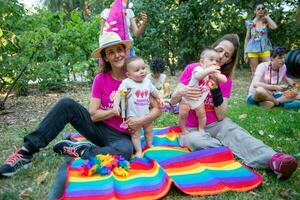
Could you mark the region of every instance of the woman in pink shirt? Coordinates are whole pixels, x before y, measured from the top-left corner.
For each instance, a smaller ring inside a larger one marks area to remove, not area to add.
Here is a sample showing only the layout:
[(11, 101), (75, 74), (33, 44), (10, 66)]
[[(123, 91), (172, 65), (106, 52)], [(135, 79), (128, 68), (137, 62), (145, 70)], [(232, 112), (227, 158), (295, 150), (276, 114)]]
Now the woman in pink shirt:
[(58, 153), (86, 159), (97, 154), (117, 154), (121, 155), (128, 160), (133, 152), (133, 147), (129, 133), (139, 129), (144, 125), (149, 123), (161, 115), (160, 107), (156, 101), (150, 98), (150, 102), (153, 108), (146, 116), (137, 118), (133, 117), (127, 120), (128, 130), (121, 129), (122, 118), (117, 114), (113, 108), (113, 97), (122, 81), (126, 77), (124, 69), (124, 64), (126, 52), (131, 46), (132, 42), (130, 40), (122, 41), (118, 34), (113, 32), (109, 32), (100, 37), (100, 47), (92, 53), (93, 57), (98, 58), (101, 56), (104, 62), (103, 70), (94, 79), (90, 100), (89, 111), (84, 107), (70, 98), (63, 98), (49, 111), (36, 130), (30, 133), (24, 137), (24, 143), (22, 147), (11, 154), (5, 162), (0, 168), (0, 176), (13, 176), (19, 169), (27, 167), (31, 162), (34, 153), (47, 146), (62, 130), (69, 123), (90, 142), (74, 142), (67, 140), (60, 141), (54, 147), (54, 151)]
[[(261, 141), (251, 136), (248, 132), (226, 117), (226, 113), (228, 106), (228, 100), (230, 97), (232, 86), (232, 72), (238, 60), (239, 39), (237, 35), (233, 34), (228, 34), (216, 41), (212, 46), (214, 48), (220, 53), (220, 59), (221, 73), (227, 76), (227, 82), (223, 83), (217, 83), (213, 81), (213, 86), (205, 101), (205, 107), (207, 122), (206, 121), (205, 133), (198, 133), (198, 121), (195, 112), (191, 110), (186, 121), (186, 126), (189, 130), (189, 134), (181, 134), (179, 140), (180, 144), (189, 148), (193, 151), (203, 149), (225, 145), (229, 147), (237, 157), (238, 157), (248, 166), (256, 168), (271, 168), (278, 176), (278, 178), (287, 178), (297, 169), (297, 162), (295, 158), (289, 155), (281, 153), (277, 153), (270, 147), (266, 145)], [(199, 65), (199, 63), (195, 63), (186, 66), (179, 78), (179, 83), (174, 92), (171, 98), (171, 102), (173, 105), (177, 103), (184, 97), (197, 100), (202, 95), (197, 88), (187, 86), (191, 78), (193, 69)], [(213, 75), (211, 78), (214, 79)]]
[[(259, 64), (256, 70), (250, 86), (248, 95), (247, 99), (247, 103), (251, 105), (258, 104), (266, 108), (271, 108), (281, 103), (289, 102), (295, 100), (300, 100), (300, 93), (297, 91), (292, 90), (294, 89), (287, 90), (288, 86), (287, 84), (284, 84), (284, 81), (290, 85), (296, 85), (297, 83), (286, 75), (287, 69), (285, 62), (285, 57), (286, 49), (282, 47), (276, 47), (272, 52), (271, 57), (271, 61), (265, 62)], [(288, 91), (291, 94), (287, 94)]]

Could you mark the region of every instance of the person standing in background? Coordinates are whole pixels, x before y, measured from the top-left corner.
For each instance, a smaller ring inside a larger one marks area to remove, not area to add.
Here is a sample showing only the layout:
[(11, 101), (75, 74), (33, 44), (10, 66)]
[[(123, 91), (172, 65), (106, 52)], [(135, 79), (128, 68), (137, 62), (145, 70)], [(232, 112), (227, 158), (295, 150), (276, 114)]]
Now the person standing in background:
[(253, 4), (254, 15), (254, 19), (246, 21), (246, 28), (247, 28), (244, 46), (244, 61), (247, 63), (249, 59), (252, 75), (254, 75), (257, 65), (261, 62), (265, 62), (270, 61), (270, 53), (272, 49), (272, 45), (268, 37), (269, 28), (273, 30), (277, 28), (277, 24), (272, 20), (269, 14), (268, 14), (262, 1), (258, 1)]

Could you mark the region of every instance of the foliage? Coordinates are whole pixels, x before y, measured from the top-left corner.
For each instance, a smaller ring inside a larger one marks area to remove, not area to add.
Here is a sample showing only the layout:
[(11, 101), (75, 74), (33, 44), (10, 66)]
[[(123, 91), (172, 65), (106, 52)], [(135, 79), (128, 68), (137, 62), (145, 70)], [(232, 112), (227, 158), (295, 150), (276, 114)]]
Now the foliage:
[[(16, 34), (19, 30), (19, 26), (14, 26), (19, 23), (19, 22), (25, 14), (25, 9), (15, 0), (10, 1), (0, 1), (0, 25), (1, 23), (0, 30), (0, 62), (1, 66), (0, 71), (0, 93), (5, 90), (12, 91), (13, 87), (24, 72), (26, 68), (22, 65), (14, 65), (7, 60), (12, 58), (12, 57), (20, 52), (20, 48), (18, 43)], [(0, 110), (4, 108), (4, 104), (8, 96), (7, 94), (1, 102), (0, 100)], [(7, 87), (10, 85), (12, 87)]]
[[(17, 94), (27, 94), (27, 90), (29, 82), (37, 82), (41, 90), (61, 90), (65, 82), (70, 80), (71, 75), (76, 80), (75, 74), (80, 75), (90, 81), (94, 74), (97, 68), (96, 63), (90, 56), (91, 51), (97, 47), (98, 34), (99, 20), (93, 17), (91, 22), (85, 21), (81, 18), (80, 12), (74, 10), (70, 14), (70, 19), (66, 20), (66, 15), (62, 12), (52, 12), (45, 10), (40, 10), (37, 14), (24, 16), (18, 12), (17, 2), (15, 5), (5, 4), (15, 10), (16, 17), (6, 17), (4, 21), (2, 29), (14, 34), (9, 44), (5, 46), (1, 45), (1, 61), (4, 67), (0, 68), (2, 84), (2, 92), (9, 94), (9, 86), (16, 86)], [(19, 81), (17, 83), (13, 81), (18, 77)], [(2, 101), (3, 107), (6, 99)]]
[(88, 19), (92, 15), (98, 14), (105, 8), (109, 7), (113, 1), (111, 0), (40, 0), (40, 4), (41, 3), (48, 9), (53, 12), (57, 12), (61, 11), (67, 13), (71, 13), (72, 10), (76, 10), (81, 11), (81, 15), (84, 19)]
[[(0, 36), (0, 61), (1, 65), (0, 72), (0, 92), (9, 95), (15, 87), (16, 94), (24, 95), (28, 94), (29, 83), (37, 83), (41, 90), (62, 90), (65, 83), (71, 80), (76, 80), (77, 75), (81, 76), (86, 80), (91, 80), (97, 70), (97, 61), (90, 58), (91, 51), (97, 47), (98, 34), (100, 23), (100, 11), (104, 8), (110, 6), (113, 0), (65, 0), (61, 1), (53, 0), (39, 0), (47, 7), (34, 13), (26, 12), (17, 0), (7, 1), (0, 0)], [(140, 38), (134, 38), (136, 53), (149, 60), (156, 56), (162, 57), (167, 63), (170, 72), (173, 76), (176, 70), (181, 70), (186, 64), (198, 60), (200, 51), (205, 47), (209, 46), (218, 38), (227, 33), (237, 33), (241, 40), (241, 50), (243, 49), (243, 40), (246, 29), (244, 24), (245, 20), (251, 18), (253, 12), (251, 7), (252, 1), (226, 0), (158, 0), (154, 1), (140, 0), (132, 0), (138, 23), (140, 11), (146, 11), (149, 17), (145, 33)], [(297, 5), (297, 0), (291, 0), (285, 1), (275, 0), (266, 2), (267, 9), (279, 26), (277, 30), (271, 31), (270, 36), (273, 46), (284, 46), (292, 49), (300, 46), (300, 26), (295, 22)], [(240, 52), (240, 58), (242, 58), (243, 51)], [(4, 106), (5, 99), (0, 102)], [(240, 66), (245, 64), (240, 60)]]
[[(134, 12), (138, 13), (145, 9), (149, 16), (149, 22), (147, 26), (146, 32), (142, 37), (137, 39), (135, 45), (139, 50), (140, 54), (150, 60), (154, 56), (159, 55), (166, 59), (169, 65), (171, 74), (174, 74), (176, 69), (182, 69), (188, 63), (198, 60), (200, 51), (205, 47), (209, 46), (219, 37), (227, 33), (236, 33), (240, 36), (241, 42), (241, 50), (243, 50), (243, 39), (245, 36), (246, 29), (244, 25), (246, 19), (252, 17), (252, 1), (247, 2), (236, 0), (207, 0), (175, 1), (167, 0), (145, 1), (134, 0)], [(270, 38), (274, 45), (283, 45), (289, 48), (294, 48), (299, 46), (299, 41), (300, 28), (295, 21), (297, 5), (297, 0), (283, 1), (277, 0), (267, 3), (267, 8), (272, 15), (273, 19), (278, 23), (279, 28), (271, 33)], [(290, 10), (281, 11), (288, 6)], [(240, 58), (242, 58), (243, 51), (240, 51)]]

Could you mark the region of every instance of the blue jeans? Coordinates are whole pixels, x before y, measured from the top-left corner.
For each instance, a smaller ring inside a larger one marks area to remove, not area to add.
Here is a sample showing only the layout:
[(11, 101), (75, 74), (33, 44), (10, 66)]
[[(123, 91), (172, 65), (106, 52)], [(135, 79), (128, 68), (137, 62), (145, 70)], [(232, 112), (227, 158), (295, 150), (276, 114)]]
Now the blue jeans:
[[(247, 104), (250, 105), (258, 105), (258, 102), (255, 101), (251, 95), (249, 95), (246, 100)], [(281, 92), (273, 92), (273, 94), (272, 94), (274, 98), (278, 98), (282, 96), (284, 94)]]
[(88, 110), (78, 103), (69, 98), (63, 98), (56, 103), (53, 108), (49, 111), (36, 130), (24, 137), (24, 146), (32, 153), (38, 152), (40, 148), (46, 147), (51, 141), (55, 139), (60, 132), (64, 129), (65, 125), (69, 123), (82, 135), (94, 144), (85, 151), (82, 158), (86, 159), (89, 157), (99, 154), (118, 154), (129, 160), (133, 152), (133, 144), (132, 146), (130, 135), (120, 132), (102, 122), (95, 123), (92, 121)]

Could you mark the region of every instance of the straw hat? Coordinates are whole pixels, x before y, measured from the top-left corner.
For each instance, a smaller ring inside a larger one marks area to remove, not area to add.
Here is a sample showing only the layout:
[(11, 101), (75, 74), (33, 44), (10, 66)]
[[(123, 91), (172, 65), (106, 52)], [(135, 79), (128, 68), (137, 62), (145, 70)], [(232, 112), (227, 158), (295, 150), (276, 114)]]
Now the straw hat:
[(101, 52), (104, 48), (119, 44), (121, 44), (125, 45), (125, 48), (128, 49), (132, 46), (132, 41), (130, 40), (121, 40), (120, 36), (117, 33), (113, 32), (106, 32), (102, 35), (100, 35), (99, 44), (99, 48), (98, 48), (92, 52), (92, 57), (97, 58), (98, 58), (101, 56)]

